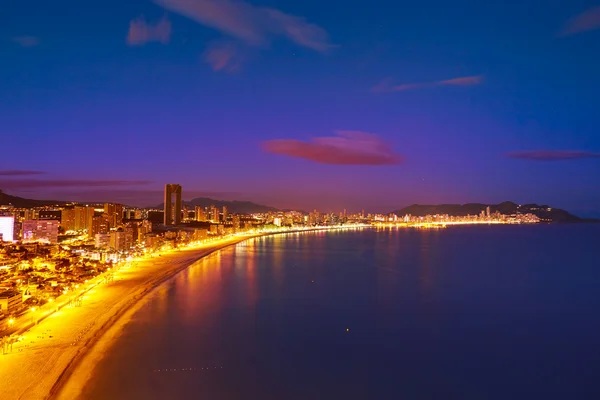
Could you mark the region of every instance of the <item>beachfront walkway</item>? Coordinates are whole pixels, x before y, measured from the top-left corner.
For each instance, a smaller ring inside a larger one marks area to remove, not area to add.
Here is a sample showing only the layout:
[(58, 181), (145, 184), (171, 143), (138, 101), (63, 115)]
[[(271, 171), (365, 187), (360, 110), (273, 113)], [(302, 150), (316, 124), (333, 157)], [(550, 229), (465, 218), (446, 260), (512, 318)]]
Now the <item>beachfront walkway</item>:
[(117, 320), (119, 316), (150, 290), (179, 271), (184, 269), (198, 259), (212, 251), (242, 241), (248, 237), (235, 237), (191, 250), (173, 251), (158, 257), (149, 258), (134, 262), (114, 273), (114, 281), (99, 284), (84, 295), (80, 304), (65, 307), (23, 333), (23, 340), (13, 345), (12, 351), (0, 356), (0, 396), (3, 400), (16, 399), (35, 400), (47, 398), (52, 389), (72, 363), (78, 359), (110, 325)]

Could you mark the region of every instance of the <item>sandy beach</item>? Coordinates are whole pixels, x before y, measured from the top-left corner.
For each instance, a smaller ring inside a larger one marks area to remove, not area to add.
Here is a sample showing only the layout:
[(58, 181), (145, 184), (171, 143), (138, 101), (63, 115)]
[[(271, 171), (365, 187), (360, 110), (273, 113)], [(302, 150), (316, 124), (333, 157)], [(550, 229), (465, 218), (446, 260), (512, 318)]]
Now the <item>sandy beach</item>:
[(75, 399), (91, 374), (95, 364), (118, 331), (120, 326), (127, 320), (126, 316), (134, 313), (139, 300), (159, 285), (201, 258), (217, 250), (260, 235), (231, 238), (193, 249), (168, 252), (160, 256), (139, 260), (117, 271), (113, 281), (99, 284), (84, 295), (80, 306), (66, 306), (31, 328), (23, 334), (24, 340), (14, 344), (12, 351), (0, 357), (0, 380), (2, 384), (0, 391), (0, 398), (32, 400), (53, 398), (64, 399)]

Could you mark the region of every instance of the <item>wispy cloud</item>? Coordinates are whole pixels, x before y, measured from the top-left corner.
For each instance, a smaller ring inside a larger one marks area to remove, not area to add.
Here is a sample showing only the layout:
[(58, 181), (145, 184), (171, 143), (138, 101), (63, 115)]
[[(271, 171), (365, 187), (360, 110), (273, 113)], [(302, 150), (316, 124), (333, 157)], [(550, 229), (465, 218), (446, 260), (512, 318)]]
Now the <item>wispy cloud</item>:
[(210, 65), (214, 71), (219, 71), (234, 72), (240, 70), (244, 57), (244, 52), (236, 43), (229, 41), (225, 42), (220, 42), (214, 43), (207, 48), (203, 55), (203, 59)]
[(562, 30), (559, 34), (559, 36), (568, 36), (581, 33), (588, 31), (594, 30), (600, 28), (600, 6), (596, 6), (587, 10), (580, 14), (575, 16), (568, 20)]
[(153, 0), (159, 5), (170, 11), (183, 15), (201, 24), (218, 30), (227, 35), (240, 40), (251, 46), (266, 47), (275, 37), (280, 36), (286, 37), (298, 45), (323, 53), (327, 52), (335, 47), (330, 41), (328, 33), (322, 28), (305, 20), (304, 18), (288, 14), (275, 9), (264, 7), (259, 7), (243, 1), (227, 0)]
[(165, 44), (169, 42), (171, 35), (171, 21), (165, 16), (154, 24), (148, 23), (142, 15), (130, 22), (129, 30), (126, 41), (129, 46), (140, 46), (150, 42), (158, 42)]
[(568, 150), (533, 150), (529, 151), (519, 151), (506, 154), (507, 158), (521, 159), (537, 161), (557, 161), (579, 159), (600, 158), (600, 153), (584, 151)]
[(24, 170), (0, 170), (0, 176), (21, 176), (38, 175), (43, 174), (45, 173), (40, 171)]
[(23, 47), (34, 47), (40, 44), (40, 39), (34, 36), (18, 36), (12, 38), (12, 41), (18, 44)]
[(0, 180), (0, 188), (5, 189), (19, 189), (34, 188), (83, 187), (105, 187), (132, 186), (145, 185), (151, 183), (150, 181), (122, 180), (51, 180), (29, 179), (20, 179), (18, 180)]
[(444, 86), (471, 86), (481, 84), (484, 80), (483, 76), (478, 75), (476, 76), (471, 76), (461, 77), (444, 80), (429, 82), (410, 83), (402, 84), (393, 84), (391, 78), (387, 78), (370, 89), (374, 92), (396, 92), (437, 87)]
[(394, 165), (403, 163), (404, 157), (394, 152), (389, 145), (380, 139), (377, 135), (358, 131), (336, 131), (337, 136), (315, 138), (308, 142), (290, 139), (282, 139), (263, 142), (263, 149), (271, 153), (306, 159), (324, 164), (353, 165)]

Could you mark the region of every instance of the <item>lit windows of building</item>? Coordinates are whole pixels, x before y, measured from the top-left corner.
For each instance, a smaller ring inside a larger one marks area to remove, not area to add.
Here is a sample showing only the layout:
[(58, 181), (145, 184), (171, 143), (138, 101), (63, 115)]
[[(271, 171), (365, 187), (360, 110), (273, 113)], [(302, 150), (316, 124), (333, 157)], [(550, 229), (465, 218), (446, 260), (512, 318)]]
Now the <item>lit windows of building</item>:
[(59, 222), (56, 220), (25, 220), (22, 224), (22, 234), (23, 242), (40, 242), (52, 244), (58, 243), (58, 232)]

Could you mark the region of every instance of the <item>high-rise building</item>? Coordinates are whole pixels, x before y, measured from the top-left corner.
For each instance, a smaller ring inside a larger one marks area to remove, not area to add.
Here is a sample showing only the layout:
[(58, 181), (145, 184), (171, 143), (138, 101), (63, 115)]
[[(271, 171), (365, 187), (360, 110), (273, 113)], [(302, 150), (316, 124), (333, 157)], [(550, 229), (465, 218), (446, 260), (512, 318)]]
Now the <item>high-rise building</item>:
[(94, 237), (100, 233), (107, 233), (110, 231), (111, 223), (111, 218), (105, 214), (98, 216), (94, 216), (92, 219), (92, 225), (91, 230), (89, 236)]
[[(182, 189), (181, 185), (175, 184), (166, 184), (164, 192), (164, 225), (178, 225), (181, 223), (182, 201)], [(173, 202), (173, 197), (176, 199)]]
[(213, 205), (211, 205), (209, 211), (210, 209), (210, 218), (211, 222), (218, 223), (219, 221), (219, 212), (218, 208)]
[(88, 206), (75, 206), (74, 209), (75, 219), (74, 226), (74, 230), (80, 231), (84, 231), (91, 232), (92, 219), (94, 215), (95, 211), (94, 207)]
[(56, 220), (25, 220), (22, 224), (22, 234), (23, 242), (43, 242), (53, 244), (58, 243), (58, 232), (59, 222)]
[(228, 210), (227, 206), (223, 206), (222, 211), (222, 217), (223, 223), (226, 223), (228, 214)]
[(232, 215), (233, 230), (235, 234), (235, 232), (239, 231), (240, 227), (240, 219), (239, 215)]
[(207, 220), (206, 213), (203, 207), (199, 206), (195, 206), (195, 217), (196, 221), (203, 222), (204, 222)]
[(0, 242), (4, 241), (5, 242), (14, 242), (14, 225), (15, 225), (13, 216), (0, 216)]
[(72, 208), (66, 208), (61, 211), (61, 226), (64, 231), (71, 231), (75, 230), (75, 210)]
[(115, 228), (121, 225), (122, 223), (124, 210), (124, 206), (120, 204), (108, 203), (104, 203), (104, 213), (107, 217), (111, 228)]

